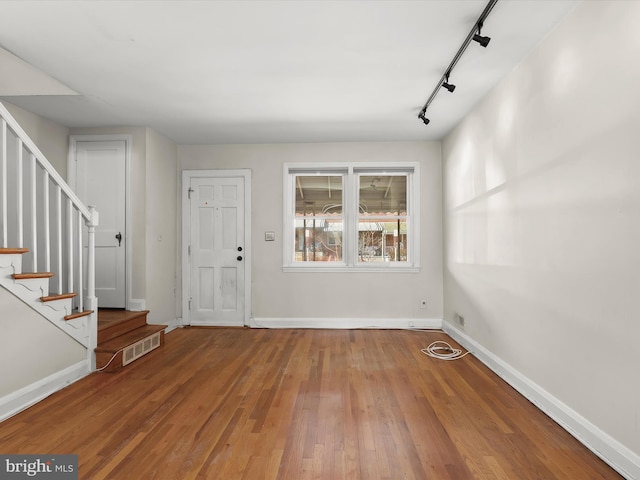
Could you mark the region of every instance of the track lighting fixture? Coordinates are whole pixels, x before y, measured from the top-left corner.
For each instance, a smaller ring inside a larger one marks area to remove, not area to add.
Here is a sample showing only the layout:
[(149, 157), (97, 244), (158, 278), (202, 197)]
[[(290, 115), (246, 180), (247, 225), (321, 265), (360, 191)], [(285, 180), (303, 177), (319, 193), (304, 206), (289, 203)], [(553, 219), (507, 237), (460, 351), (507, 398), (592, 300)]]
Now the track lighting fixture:
[(480, 35), (484, 22), (494, 7), (498, 0), (489, 0), (484, 10), (476, 22), (460, 48), (449, 65), (444, 74), (440, 79), (437, 85), (420, 111), (418, 116), (426, 126), (430, 121), (426, 116), (426, 111), (433, 100), (439, 91), (441, 87), (446, 89), (450, 92), (454, 91), (456, 86), (449, 83), (449, 76), (467, 48), (472, 41), (479, 43), (483, 47), (487, 47), (491, 39), (490, 37)]
[(425, 117), (425, 113), (423, 112), (421, 112), (418, 116), (423, 122), (426, 126), (427, 125), (431, 122), (430, 121), (429, 119)]
[(450, 76), (446, 75), (446, 79), (442, 84), (441, 86), (450, 92), (454, 92), (456, 86), (447, 82), (449, 82), (449, 77)]
[(484, 36), (481, 35), (481, 30), (483, 25), (480, 21), (478, 24), (478, 31), (476, 35), (475, 33), (472, 39), (481, 45), (481, 46), (486, 48), (489, 43), (491, 39), (490, 37)]

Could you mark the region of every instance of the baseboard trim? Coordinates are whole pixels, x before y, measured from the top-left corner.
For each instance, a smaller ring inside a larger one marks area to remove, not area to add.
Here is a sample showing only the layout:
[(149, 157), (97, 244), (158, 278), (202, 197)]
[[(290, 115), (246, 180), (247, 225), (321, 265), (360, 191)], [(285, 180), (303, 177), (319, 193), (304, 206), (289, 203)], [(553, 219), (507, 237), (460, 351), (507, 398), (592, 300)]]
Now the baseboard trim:
[(181, 323), (179, 319), (173, 319), (168, 322), (167, 327), (165, 330), (165, 334), (166, 334), (176, 329), (181, 326)]
[(0, 422), (24, 410), (54, 393), (84, 377), (90, 373), (89, 362), (85, 360), (53, 374), (7, 395), (0, 399)]
[(624, 477), (630, 480), (640, 480), (640, 456), (607, 434), (555, 397), (481, 345), (449, 322), (443, 321), (443, 330), (464, 347), (483, 363), (583, 444)]
[(146, 303), (144, 299), (135, 299), (131, 298), (128, 303), (127, 310), (132, 311), (142, 311), (146, 310), (145, 306), (145, 302)]
[(301, 318), (297, 317), (289, 318), (276, 318), (256, 317), (250, 319), (248, 326), (252, 328), (271, 328), (275, 329), (294, 328), (323, 329), (405, 329), (409, 328), (430, 329), (442, 329), (442, 319), (425, 319), (381, 318)]

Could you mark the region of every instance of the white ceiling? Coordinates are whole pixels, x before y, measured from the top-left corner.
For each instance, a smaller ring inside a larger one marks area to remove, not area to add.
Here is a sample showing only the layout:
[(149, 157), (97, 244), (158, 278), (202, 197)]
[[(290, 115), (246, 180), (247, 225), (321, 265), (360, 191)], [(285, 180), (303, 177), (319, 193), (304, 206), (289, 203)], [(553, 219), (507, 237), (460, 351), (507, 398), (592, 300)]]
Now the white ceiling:
[(442, 138), (495, 84), (519, 63), (578, 2), (574, 0), (500, 0), (489, 16), (481, 33), (493, 38), (486, 49), (472, 42), (450, 78), (457, 88), (453, 94), (442, 89), (426, 113), (431, 122), (427, 127), (416, 116), (486, 5), (486, 0), (363, 1), (204, 1), (40, 1), (0, 1), (0, 46), (9, 52), (0, 52), (0, 98), (69, 127), (129, 125), (147, 125), (181, 144), (423, 140)]

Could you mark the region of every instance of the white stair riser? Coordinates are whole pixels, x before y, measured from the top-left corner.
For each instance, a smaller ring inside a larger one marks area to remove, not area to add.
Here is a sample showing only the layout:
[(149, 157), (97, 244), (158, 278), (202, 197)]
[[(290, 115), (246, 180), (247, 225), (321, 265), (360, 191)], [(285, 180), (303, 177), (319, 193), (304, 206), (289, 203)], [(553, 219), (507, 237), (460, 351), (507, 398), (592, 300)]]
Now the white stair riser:
[(67, 322), (63, 317), (72, 313), (72, 298), (42, 302), (41, 297), (49, 295), (49, 278), (42, 278), (14, 280), (11, 275), (15, 273), (22, 273), (20, 255), (8, 254), (0, 254), (0, 285), (9, 291), (70, 336), (83, 345), (87, 345), (89, 336), (88, 317), (81, 317)]
[(16, 273), (22, 273), (22, 255), (18, 254), (0, 254), (0, 270), (7, 270), (9, 275)]
[[(39, 278), (21, 279), (15, 280), (11, 279), (16, 285), (23, 287), (25, 291), (30, 292), (34, 294), (36, 298), (44, 297), (49, 295), (49, 278)], [(24, 294), (28, 296), (28, 293)]]

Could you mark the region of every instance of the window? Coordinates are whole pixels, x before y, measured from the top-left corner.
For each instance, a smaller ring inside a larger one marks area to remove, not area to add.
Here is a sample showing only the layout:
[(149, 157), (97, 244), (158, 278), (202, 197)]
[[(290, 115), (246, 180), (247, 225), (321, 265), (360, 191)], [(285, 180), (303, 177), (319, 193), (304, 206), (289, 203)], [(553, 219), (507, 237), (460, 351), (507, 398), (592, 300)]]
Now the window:
[(416, 269), (419, 265), (419, 254), (417, 245), (419, 192), (418, 164), (410, 163), (382, 167), (378, 164), (285, 165), (284, 226), (284, 270), (296, 270), (307, 269), (332, 271), (341, 270), (399, 270)]

